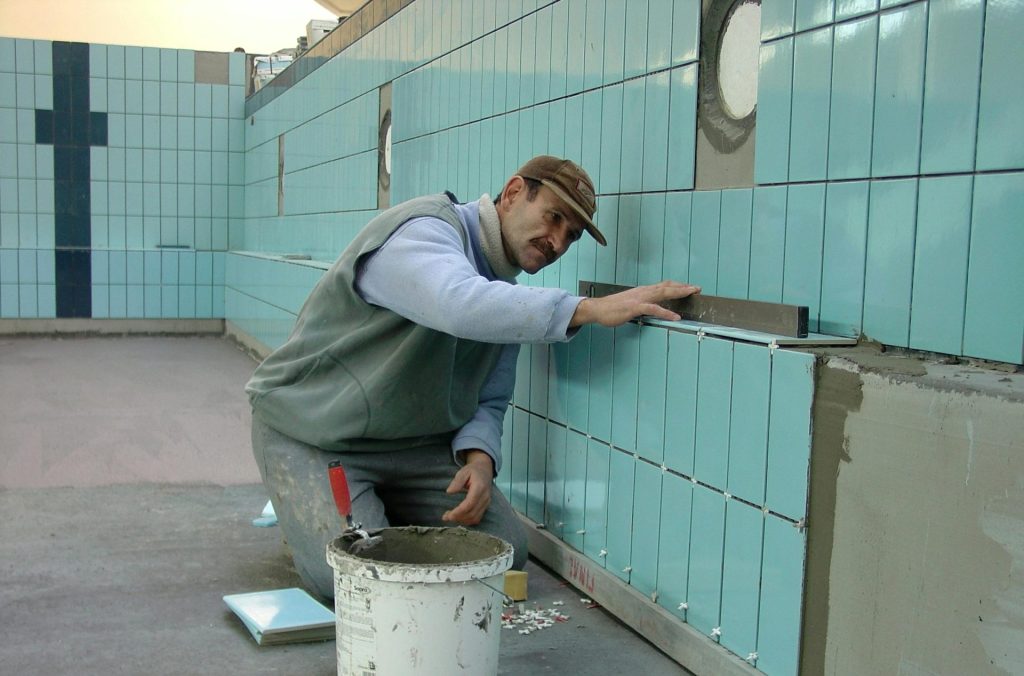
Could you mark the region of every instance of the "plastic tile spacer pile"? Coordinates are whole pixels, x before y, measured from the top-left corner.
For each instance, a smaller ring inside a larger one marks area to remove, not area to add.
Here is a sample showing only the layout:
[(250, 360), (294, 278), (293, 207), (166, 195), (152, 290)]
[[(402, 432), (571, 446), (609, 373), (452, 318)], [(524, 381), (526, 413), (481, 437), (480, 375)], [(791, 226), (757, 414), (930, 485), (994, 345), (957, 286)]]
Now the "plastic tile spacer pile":
[(502, 628), (507, 629), (518, 629), (519, 634), (527, 635), (535, 631), (551, 627), (557, 622), (567, 622), (570, 617), (561, 613), (557, 606), (564, 605), (562, 601), (552, 601), (553, 608), (543, 609), (535, 604), (534, 609), (527, 609), (525, 603), (520, 603), (502, 614)]

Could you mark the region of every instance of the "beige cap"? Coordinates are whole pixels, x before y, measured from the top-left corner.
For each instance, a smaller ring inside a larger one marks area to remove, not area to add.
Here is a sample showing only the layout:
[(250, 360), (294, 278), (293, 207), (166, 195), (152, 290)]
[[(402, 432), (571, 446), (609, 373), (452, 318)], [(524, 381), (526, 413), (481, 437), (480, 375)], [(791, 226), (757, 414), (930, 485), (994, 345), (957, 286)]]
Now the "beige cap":
[(550, 189), (580, 216), (586, 229), (601, 246), (607, 246), (606, 239), (593, 222), (593, 215), (596, 211), (596, 196), (593, 183), (588, 174), (578, 165), (570, 160), (547, 155), (533, 157), (516, 172), (519, 176), (539, 181)]

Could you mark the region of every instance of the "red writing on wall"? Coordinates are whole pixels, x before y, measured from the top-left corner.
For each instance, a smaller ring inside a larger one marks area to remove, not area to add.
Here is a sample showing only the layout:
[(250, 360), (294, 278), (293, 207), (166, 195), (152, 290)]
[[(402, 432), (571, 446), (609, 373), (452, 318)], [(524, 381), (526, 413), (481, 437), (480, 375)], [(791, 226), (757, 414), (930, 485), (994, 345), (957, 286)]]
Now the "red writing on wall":
[(569, 579), (583, 589), (592, 594), (595, 586), (595, 576), (588, 566), (581, 561), (575, 556), (570, 555), (569, 560)]

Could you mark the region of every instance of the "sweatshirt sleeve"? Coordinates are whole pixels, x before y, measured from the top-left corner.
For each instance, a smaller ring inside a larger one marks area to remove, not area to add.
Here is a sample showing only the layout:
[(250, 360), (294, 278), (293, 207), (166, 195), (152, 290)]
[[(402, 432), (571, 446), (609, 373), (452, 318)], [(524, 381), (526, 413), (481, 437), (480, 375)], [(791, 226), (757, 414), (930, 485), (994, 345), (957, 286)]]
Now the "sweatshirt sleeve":
[(459, 235), (449, 224), (435, 218), (416, 218), (402, 225), (357, 271), (356, 290), (367, 302), (389, 309), (418, 324), (462, 338), (491, 343), (543, 343), (569, 340), (576, 331), (567, 327), (581, 299), (561, 289), (522, 286), (498, 280), (491, 281), (477, 271), (468, 258)]
[(456, 462), (461, 465), (458, 452), (474, 449), (482, 450), (492, 457), (495, 475), (500, 471), (502, 466), (501, 441), (504, 419), (514, 388), (516, 364), (520, 346), (516, 344), (509, 344), (504, 346), (498, 360), (480, 392), (478, 409), (474, 415), (456, 434), (452, 443), (452, 449)]

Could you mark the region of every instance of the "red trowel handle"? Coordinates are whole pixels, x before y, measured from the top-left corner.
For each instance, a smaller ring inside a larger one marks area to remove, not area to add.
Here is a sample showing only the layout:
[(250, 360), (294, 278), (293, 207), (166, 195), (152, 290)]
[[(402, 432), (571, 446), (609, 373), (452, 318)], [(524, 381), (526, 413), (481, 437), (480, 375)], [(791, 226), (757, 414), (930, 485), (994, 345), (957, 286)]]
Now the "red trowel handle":
[(351, 500), (346, 476), (340, 461), (332, 461), (329, 465), (328, 471), (331, 488), (336, 506), (340, 515), (345, 518), (348, 526), (352, 528), (353, 524), (351, 505)]

